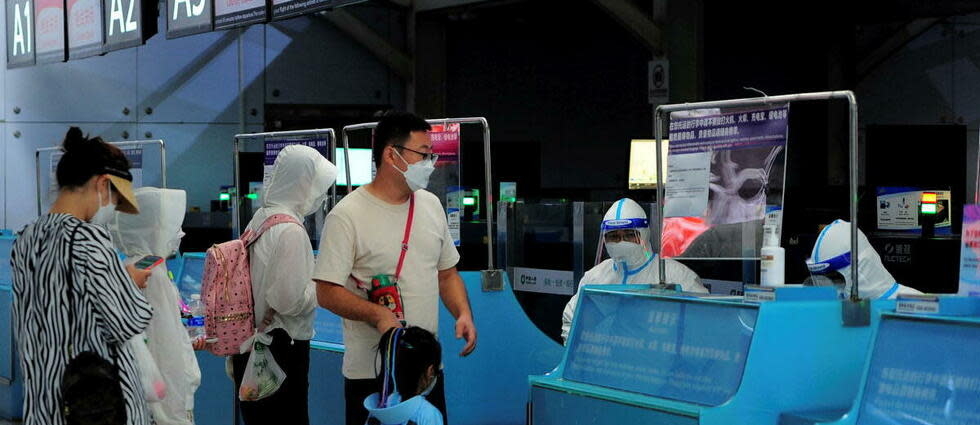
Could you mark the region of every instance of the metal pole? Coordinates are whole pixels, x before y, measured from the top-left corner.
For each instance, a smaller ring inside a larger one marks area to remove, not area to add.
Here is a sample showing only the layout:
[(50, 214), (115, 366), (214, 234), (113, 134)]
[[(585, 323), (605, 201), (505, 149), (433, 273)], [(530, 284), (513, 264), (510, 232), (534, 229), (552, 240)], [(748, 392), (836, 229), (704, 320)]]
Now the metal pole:
[(487, 208), (488, 264), (488, 270), (495, 270), (494, 256), (493, 251), (493, 206), (492, 170), (490, 140), (490, 132), (488, 122), (484, 117), (478, 119), (483, 128), (484, 144), (485, 166), (485, 174), (486, 192), (485, 201)]
[[(789, 103), (799, 101), (810, 101), (840, 99), (847, 100), (849, 105), (850, 193), (851, 237), (851, 253), (854, 266), (851, 271), (854, 284), (851, 289), (851, 298), (853, 302), (859, 300), (858, 281), (858, 235), (857, 220), (858, 156), (857, 133), (858, 120), (856, 99), (852, 91), (828, 91), (820, 92), (714, 101), (665, 105), (658, 106), (655, 113), (656, 122), (655, 135), (657, 141), (658, 195), (659, 209), (661, 213), (658, 218), (661, 228), (657, 240), (658, 246), (662, 246), (664, 199), (664, 185), (660, 184), (661, 156), (660, 148), (663, 130), (662, 125), (662, 120), (665, 114), (673, 112), (712, 108), (725, 109), (779, 103)], [(665, 267), (663, 258), (661, 254), (658, 261), (661, 283), (665, 280)]]
[(161, 188), (167, 188), (166, 155), (165, 141), (162, 139), (147, 139), (143, 140), (135, 140), (112, 142), (110, 144), (121, 147), (134, 146), (139, 146), (153, 144), (159, 145), (160, 153), (161, 184)]
[(268, 132), (250, 133), (241, 133), (234, 136), (237, 139), (241, 139), (265, 137), (300, 136), (314, 134), (322, 134), (320, 133), (328, 134), (333, 138), (335, 131), (331, 128), (318, 128), (316, 129), (297, 130)]
[[(330, 152), (327, 153), (327, 158), (337, 163), (337, 133), (331, 128), (314, 128), (307, 130), (269, 131), (258, 133), (240, 133), (235, 135), (235, 191), (241, 193), (238, 180), (238, 154), (240, 150), (239, 145), (242, 139), (253, 139), (271, 137), (281, 137), (304, 136), (320, 134), (326, 134), (330, 141)], [(330, 208), (337, 204), (337, 184), (330, 187), (331, 199)], [(350, 165), (347, 168), (347, 181), (350, 182)], [(236, 213), (232, 223), (240, 221)], [(240, 205), (236, 198), (235, 204), (236, 210)], [(344, 159), (349, 155), (345, 148), (344, 153)]]
[(350, 168), (350, 164), (349, 147), (348, 140), (346, 136), (346, 131), (344, 131), (343, 143), (345, 159), (345, 171), (347, 179), (347, 193), (349, 196), (352, 192), (353, 183)]
[[(300, 136), (320, 134), (327, 134), (330, 141), (330, 151), (326, 157), (336, 163), (336, 137), (335, 130), (331, 128), (316, 128), (318, 129), (298, 130), (282, 131), (239, 134), (235, 135), (236, 140), (263, 137), (281, 137)], [(331, 209), (337, 203), (336, 192), (336, 184), (330, 190), (332, 200), (331, 205)], [(350, 174), (348, 169), (347, 177), (347, 181), (350, 182)], [(345, 161), (348, 154), (345, 149)]]
[[(161, 139), (147, 139), (143, 140), (135, 140), (106, 142), (112, 145), (123, 148), (131, 146), (140, 146), (154, 144), (159, 146), (160, 152), (161, 182), (162, 188), (167, 188), (166, 157), (165, 141)], [(38, 148), (35, 152), (35, 162), (37, 214), (39, 217), (42, 213), (42, 203), (41, 199), (42, 191), (41, 183), (40, 156), (41, 152), (57, 151), (61, 151), (61, 146)]]
[(657, 110), (665, 113), (700, 109), (717, 108), (721, 109), (760, 105), (778, 103), (789, 103), (797, 101), (807, 101), (841, 99), (847, 99), (854, 96), (851, 91), (829, 91), (825, 92), (820, 92), (774, 96), (702, 102), (664, 105), (659, 106)]
[(240, 172), (239, 147), (240, 139), (236, 136), (234, 140), (233, 155), (233, 168), (234, 184), (236, 189), (236, 193), (232, 195), (233, 203), (232, 219), (233, 231), (232, 237), (237, 239), (240, 235), (240, 210), (238, 189), (239, 183), (239, 170)]
[(657, 239), (658, 275), (658, 284), (663, 285), (666, 283), (665, 262), (662, 251), (662, 238), (664, 218), (664, 210), (665, 204), (664, 200), (666, 183), (663, 178), (663, 163), (662, 152), (663, 124), (662, 109), (658, 107), (655, 114), (656, 166), (657, 195), (658, 215), (658, 235)]
[(858, 154), (858, 109), (856, 99), (852, 92), (847, 92), (846, 98), (849, 103), (849, 122), (850, 176), (850, 194), (851, 236), (851, 260), (852, 264), (851, 271), (853, 284), (851, 290), (851, 300), (856, 302), (860, 300), (858, 288), (859, 267), (858, 214)]
[[(331, 185), (330, 192), (330, 209), (331, 211), (337, 202), (337, 193), (336, 188), (337, 186), (335, 181), (335, 184)], [(331, 134), (330, 141), (330, 150), (333, 161), (335, 165), (337, 160), (336, 155), (336, 137)], [(344, 152), (346, 163), (347, 152)], [(350, 181), (349, 172), (348, 175), (348, 182)]]
[(40, 157), (40, 153), (42, 149), (38, 149), (35, 153), (35, 160), (36, 182), (36, 196), (37, 214), (39, 218), (42, 214), (41, 191), (41, 186)]
[(161, 183), (163, 188), (168, 188), (167, 181), (167, 172), (166, 153), (165, 142), (162, 140), (159, 141), (160, 145), (161, 167)]

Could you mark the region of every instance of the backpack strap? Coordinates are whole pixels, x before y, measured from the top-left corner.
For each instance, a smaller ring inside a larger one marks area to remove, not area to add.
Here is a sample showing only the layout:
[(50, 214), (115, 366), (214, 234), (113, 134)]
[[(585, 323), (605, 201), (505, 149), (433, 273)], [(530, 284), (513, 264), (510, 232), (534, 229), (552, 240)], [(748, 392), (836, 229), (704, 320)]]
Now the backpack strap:
[(265, 219), (257, 232), (249, 230), (242, 234), (241, 238), (246, 248), (255, 243), (266, 231), (275, 226), (280, 224), (291, 223), (302, 226), (302, 224), (293, 217), (287, 214), (275, 214)]
[(415, 199), (414, 192), (410, 197), (408, 216), (405, 229), (404, 237), (401, 246), (401, 251), (395, 273), (395, 282), (398, 282), (400, 277), (406, 255), (409, 248), (409, 243), (414, 216)]

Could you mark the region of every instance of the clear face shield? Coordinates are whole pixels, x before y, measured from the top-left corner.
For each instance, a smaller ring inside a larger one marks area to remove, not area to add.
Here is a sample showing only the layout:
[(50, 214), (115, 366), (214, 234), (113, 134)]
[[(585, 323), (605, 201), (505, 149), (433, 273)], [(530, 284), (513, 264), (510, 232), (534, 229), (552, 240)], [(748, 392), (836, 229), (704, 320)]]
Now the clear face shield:
[(630, 243), (642, 246), (645, 251), (647, 242), (643, 240), (643, 236), (640, 229), (647, 229), (649, 225), (649, 221), (644, 218), (635, 218), (633, 219), (625, 219), (607, 220), (603, 222), (601, 227), (602, 237), (599, 239), (596, 254), (596, 265), (602, 261), (602, 253), (605, 252), (611, 257), (616, 257), (615, 253), (609, 252), (609, 246), (620, 247), (622, 243)]
[(842, 271), (846, 272), (851, 265), (851, 252), (846, 253), (817, 262), (813, 261), (812, 258), (805, 261), (811, 276), (804, 281), (804, 285), (813, 286), (832, 286), (838, 289), (838, 294), (845, 295), (847, 281), (845, 276)]

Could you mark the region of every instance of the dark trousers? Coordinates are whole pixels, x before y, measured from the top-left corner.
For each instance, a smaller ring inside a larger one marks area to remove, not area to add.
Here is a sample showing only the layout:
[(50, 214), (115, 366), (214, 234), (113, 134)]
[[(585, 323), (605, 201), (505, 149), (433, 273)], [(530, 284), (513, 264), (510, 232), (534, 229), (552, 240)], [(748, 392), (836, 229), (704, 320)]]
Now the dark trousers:
[[(309, 425), (308, 398), (310, 351), (310, 341), (291, 340), (287, 333), (281, 329), (276, 329), (268, 333), (274, 337), (270, 350), (276, 362), (285, 373), (286, 378), (276, 393), (262, 400), (238, 403), (243, 421), (247, 425), (283, 425), (288, 424)], [(244, 375), (250, 353), (232, 356), (235, 380), (236, 398)]]
[[(380, 391), (377, 380), (373, 379), (363, 379), (353, 380), (345, 378), (346, 425), (364, 425), (367, 420), (368, 413), (363, 404), (365, 398), (372, 394)], [(445, 380), (443, 372), (440, 371), (437, 376), (438, 380), (431, 393), (425, 398), (442, 413), (445, 425), (449, 423), (446, 407), (444, 385)]]

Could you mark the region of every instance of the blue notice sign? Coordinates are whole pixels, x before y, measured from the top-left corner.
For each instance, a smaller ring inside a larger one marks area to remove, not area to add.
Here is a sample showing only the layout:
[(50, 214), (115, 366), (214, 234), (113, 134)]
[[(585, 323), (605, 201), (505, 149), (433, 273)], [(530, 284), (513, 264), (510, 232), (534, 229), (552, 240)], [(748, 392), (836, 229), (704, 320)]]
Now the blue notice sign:
[(315, 149), (328, 159), (331, 157), (328, 154), (330, 142), (328, 138), (320, 136), (313, 137), (282, 139), (267, 139), (264, 144), (265, 151), (264, 160), (264, 166), (270, 166), (274, 165), (275, 160), (281, 150), (287, 146), (294, 145), (301, 145), (310, 147)]
[(910, 320), (886, 315), (880, 324), (857, 423), (861, 425), (921, 425), (925, 424), (970, 425), (980, 423), (980, 364), (975, 359), (980, 350), (980, 323)]
[(672, 114), (669, 129), (670, 155), (761, 147), (783, 146), (787, 142), (789, 105), (782, 105), (775, 107), (762, 109), (721, 112), (715, 111), (702, 114), (697, 111)]
[(576, 315), (576, 324), (569, 347), (563, 379), (709, 406), (717, 406), (730, 399), (739, 387), (759, 310), (753, 306), (719, 303), (707, 303), (600, 292), (584, 291)]

